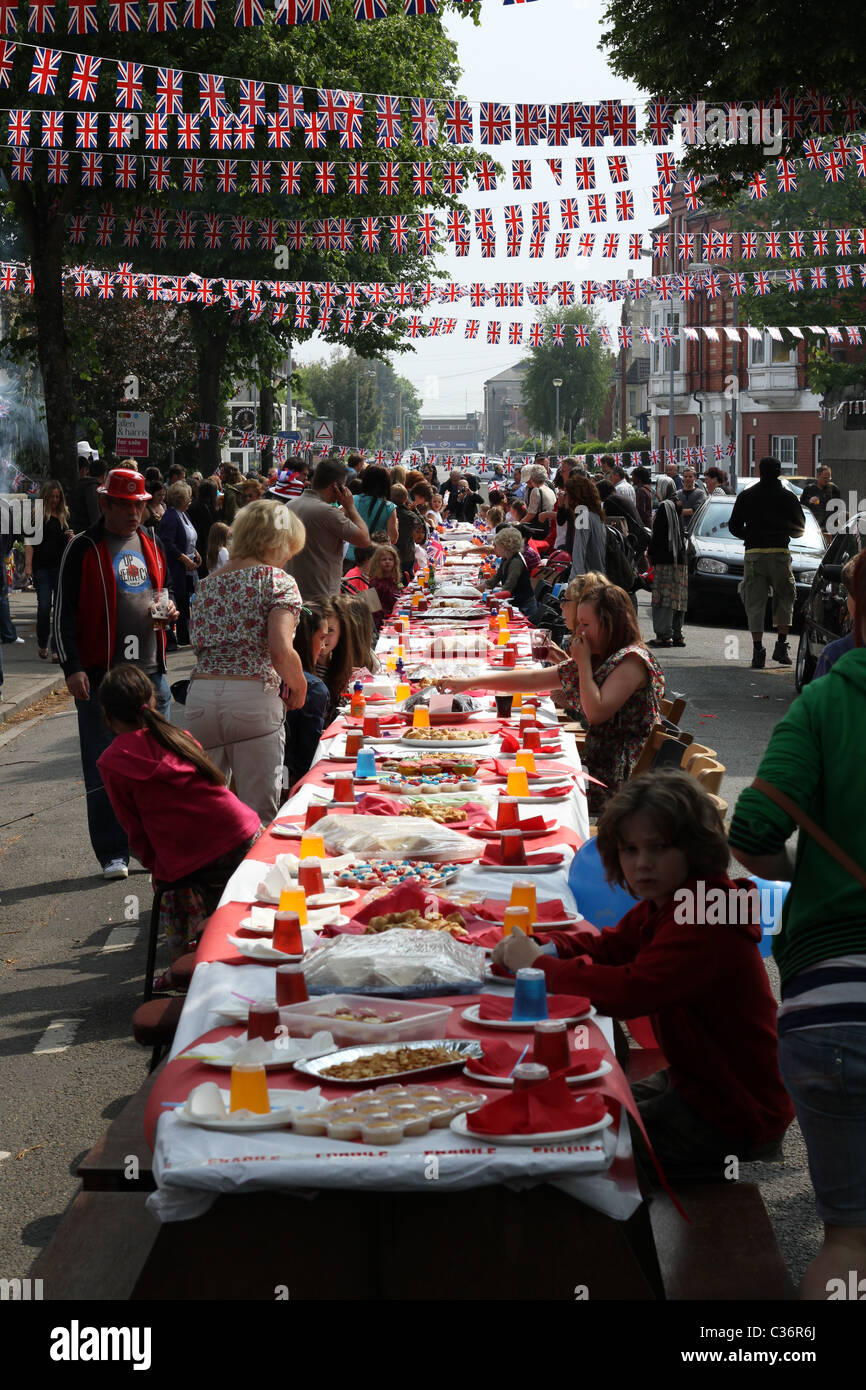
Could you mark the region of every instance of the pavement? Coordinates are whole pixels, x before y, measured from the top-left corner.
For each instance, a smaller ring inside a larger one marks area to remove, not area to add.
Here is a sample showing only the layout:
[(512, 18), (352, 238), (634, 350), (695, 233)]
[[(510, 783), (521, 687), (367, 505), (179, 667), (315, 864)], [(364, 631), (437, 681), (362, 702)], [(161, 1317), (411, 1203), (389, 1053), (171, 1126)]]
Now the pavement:
[(3, 643), (0, 649), (3, 671), (3, 680), (0, 686), (0, 727), (13, 716), (21, 713), (53, 693), (65, 689), (65, 680), (58, 664), (39, 658), (36, 640), (36, 596), (35, 592), (13, 592), (9, 597), (12, 620), (19, 637), (24, 639), (22, 644)]

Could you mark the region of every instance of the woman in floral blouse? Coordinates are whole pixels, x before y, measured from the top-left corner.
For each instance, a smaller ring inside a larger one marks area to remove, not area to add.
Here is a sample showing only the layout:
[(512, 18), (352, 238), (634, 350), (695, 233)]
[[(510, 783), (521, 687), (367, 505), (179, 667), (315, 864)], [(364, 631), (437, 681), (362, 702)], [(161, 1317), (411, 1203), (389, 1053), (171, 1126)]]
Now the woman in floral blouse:
[(306, 679), (292, 640), (302, 601), (295, 581), (281, 566), (304, 547), (305, 533), (301, 521), (279, 501), (257, 500), (239, 510), (233, 525), (231, 558), (225, 566), (202, 581), (191, 611), (190, 639), (197, 656), (185, 708), (187, 727), (223, 773), (233, 773), (235, 793), (269, 824), (278, 810), (282, 781), (285, 709), (301, 709), (307, 694)]
[(629, 595), (614, 584), (588, 590), (583, 576), (571, 581), (561, 605), (564, 621), (574, 635), (567, 658), (558, 666), (533, 672), (515, 671), (500, 676), (439, 681), (440, 690), (464, 691), (477, 686), (503, 693), (562, 690), (588, 729), (583, 760), (588, 773), (604, 785), (589, 784), (587, 795), (589, 811), (595, 815), (630, 775), (652, 727), (658, 719), (665, 676), (643, 642)]

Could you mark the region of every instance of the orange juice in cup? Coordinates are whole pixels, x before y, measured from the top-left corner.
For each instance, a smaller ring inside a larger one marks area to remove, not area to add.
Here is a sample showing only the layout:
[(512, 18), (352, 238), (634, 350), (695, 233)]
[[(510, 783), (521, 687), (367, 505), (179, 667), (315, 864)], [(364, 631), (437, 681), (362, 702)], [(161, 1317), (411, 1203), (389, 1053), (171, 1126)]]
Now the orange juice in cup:
[(395, 697), (395, 701), (398, 703), (410, 698), (411, 694), (411, 686), (407, 683), (399, 683), (396, 688)]
[(295, 913), (299, 916), (301, 926), (306, 926), (308, 922), (306, 899), (306, 894), (302, 888), (283, 890), (280, 895), (279, 913)]
[(262, 1064), (251, 1064), (237, 1063), (231, 1067), (230, 1092), (230, 1113), (244, 1109), (256, 1114), (269, 1114), (271, 1109), (269, 1101), (265, 1068)]
[(526, 907), (516, 906), (510, 906), (505, 910), (503, 926), (503, 936), (509, 936), (515, 927), (519, 927), (525, 934), (530, 935), (532, 931), (532, 925), (529, 911)]
[(326, 856), (324, 841), (321, 835), (309, 835), (303, 834), (301, 841), (299, 859), (312, 858), (324, 860)]
[(508, 772), (506, 793), (507, 797), (526, 797), (530, 796), (527, 772), (523, 767)]
[(426, 706), (417, 705), (413, 712), (413, 729), (426, 729), (430, 727), (430, 718), (429, 711)]
[(512, 713), (522, 709), (523, 701), (523, 694), (518, 692), (513, 694), (512, 699)]
[(536, 772), (535, 758), (534, 754), (531, 750), (521, 749), (516, 752), (515, 759), (517, 769), (523, 769), (527, 772)]
[(504, 609), (497, 614), (497, 622), (500, 629), (505, 629), (508, 625), (508, 616)]
[(510, 638), (510, 632), (508, 628), (500, 626), (498, 634), (497, 643), (497, 647), (505, 647), (509, 644)]
[(538, 919), (536, 888), (532, 881), (524, 880), (516, 880), (512, 887), (509, 906), (513, 908), (522, 907), (527, 908), (530, 918), (530, 931)]

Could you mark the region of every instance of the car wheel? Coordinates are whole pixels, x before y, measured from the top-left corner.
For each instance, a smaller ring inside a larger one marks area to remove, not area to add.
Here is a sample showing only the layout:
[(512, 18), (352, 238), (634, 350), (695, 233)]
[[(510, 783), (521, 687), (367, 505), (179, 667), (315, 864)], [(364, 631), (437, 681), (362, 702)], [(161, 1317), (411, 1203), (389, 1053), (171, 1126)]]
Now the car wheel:
[(800, 635), (797, 651), (794, 670), (795, 687), (798, 693), (813, 679), (817, 663), (809, 650), (808, 631), (805, 626)]

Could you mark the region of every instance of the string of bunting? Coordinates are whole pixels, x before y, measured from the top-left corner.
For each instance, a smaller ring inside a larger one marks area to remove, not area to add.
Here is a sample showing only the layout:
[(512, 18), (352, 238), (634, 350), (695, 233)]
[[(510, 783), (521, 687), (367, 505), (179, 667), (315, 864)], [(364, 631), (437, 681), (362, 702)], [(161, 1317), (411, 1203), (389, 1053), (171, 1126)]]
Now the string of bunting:
[(820, 419), (835, 420), (843, 413), (849, 416), (858, 416), (866, 414), (866, 399), (848, 399), (831, 406), (823, 406), (819, 408)]

